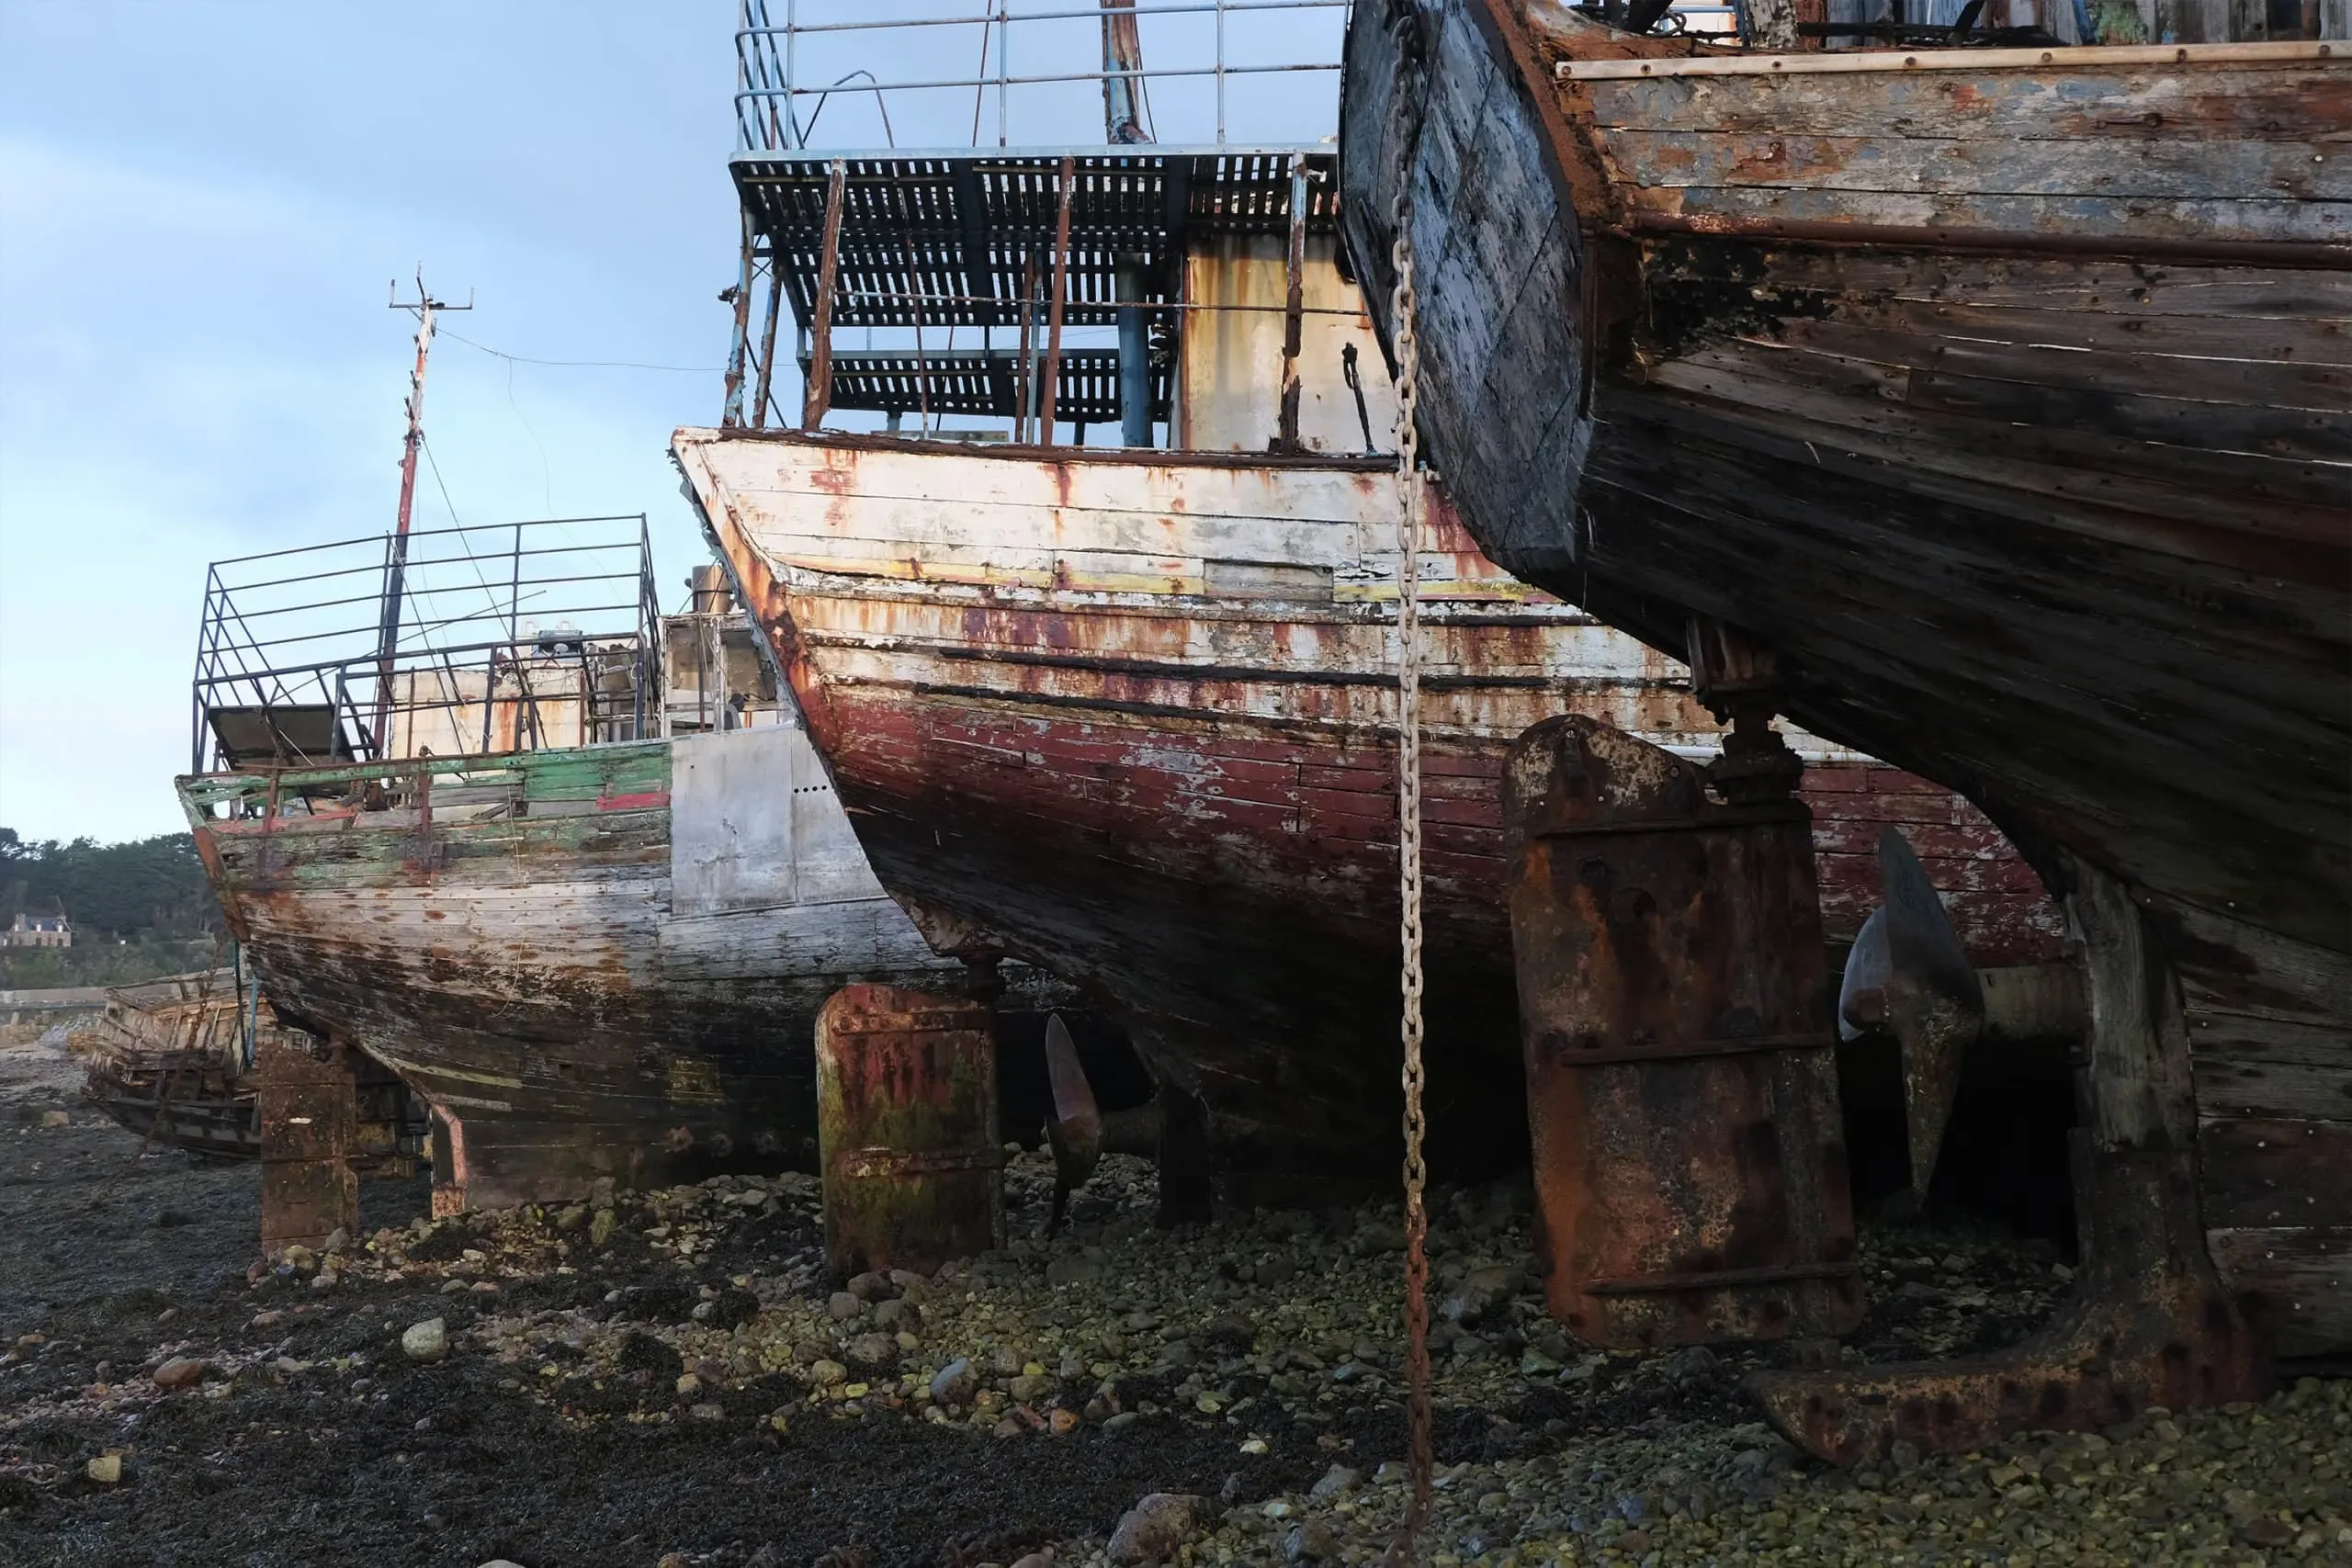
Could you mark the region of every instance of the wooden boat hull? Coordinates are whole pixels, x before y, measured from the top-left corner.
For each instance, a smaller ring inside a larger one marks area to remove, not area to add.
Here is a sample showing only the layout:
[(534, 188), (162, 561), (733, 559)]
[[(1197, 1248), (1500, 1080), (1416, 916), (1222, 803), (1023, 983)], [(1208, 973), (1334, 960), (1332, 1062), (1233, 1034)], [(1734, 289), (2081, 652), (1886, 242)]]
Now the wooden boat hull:
[(813, 1018), (829, 994), (852, 980), (959, 988), (963, 971), (935, 957), (870, 876), (798, 731), (778, 728), (558, 751), (266, 775), (203, 775), (180, 782), (198, 845), (243, 949), (280, 1015), (388, 1064), (435, 1107), (437, 1204), (481, 1207), (579, 1197), (600, 1176), (645, 1186), (719, 1171), (814, 1163)]
[(1810, 730), (1951, 785), (1977, 804), (2058, 886), (2068, 857), (2120, 879), (2154, 925), (2185, 996), (2211, 1247), (2234, 1281), (2267, 1292), (2289, 1352), (2352, 1345), (2352, 1235), (2315, 1207), (2352, 1151), (2352, 816), (2346, 583), (2352, 577), (2352, 60), (2316, 45), (1744, 59), (1611, 33), (1542, 1), (1446, 0), (1417, 6), (1421, 130), (1407, 154), (1393, 32), (1363, 9), (1349, 39), (1341, 164), (1351, 247), (1383, 318), (1400, 158), (1410, 164), (1425, 438), (1473, 533), (1498, 561), (1671, 652), (1698, 615), (1740, 627), (1794, 670), (1786, 710)]
[[(85, 1061), (85, 1098), (119, 1124), (147, 1140), (214, 1159), (257, 1160), (262, 1156), (259, 1093), (253, 1069), (254, 1055), (279, 1042), (307, 1051), (318, 1042), (279, 1022), (269, 1003), (243, 990), (237, 971), (224, 968), (166, 976), (107, 989), (103, 1012), (69, 1043)], [(422, 1131), (401, 1080), (375, 1062), (363, 1062), (357, 1071), (354, 1158), (374, 1175), (413, 1175)]]
[[(1183, 454), (958, 449), (876, 437), (681, 431), (673, 448), (744, 603), (766, 629), (877, 874), (943, 951), (1015, 953), (1084, 987), (1121, 1020), (1159, 1078), (1204, 1100), (1227, 1191), (1246, 1197), (1261, 1174), (1385, 1180), (1394, 1168), (1397, 914), (1395, 894), (1393, 480), (1374, 464)], [(1458, 1170), (1504, 1162), (1526, 1145), (1497, 781), (1507, 744), (1535, 719), (1569, 705), (1664, 744), (1711, 751), (1716, 733), (1677, 666), (1495, 570), (1440, 506), (1426, 525), (1425, 826), (1433, 1147)], [(1872, 848), (1885, 819), (1905, 820), (1948, 890), (1982, 963), (2031, 962), (2056, 952), (2054, 912), (1991, 827), (1944, 792), (1799, 736), (1819, 762), (1809, 777), (1833, 927), (1849, 938), (1877, 895)]]

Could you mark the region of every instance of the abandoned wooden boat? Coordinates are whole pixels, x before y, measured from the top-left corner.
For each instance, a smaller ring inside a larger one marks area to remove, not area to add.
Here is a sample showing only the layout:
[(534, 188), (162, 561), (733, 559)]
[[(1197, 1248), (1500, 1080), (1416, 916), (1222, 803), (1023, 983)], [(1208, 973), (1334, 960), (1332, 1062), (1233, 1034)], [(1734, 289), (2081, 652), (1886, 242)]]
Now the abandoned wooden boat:
[[(1350, 1181), (1386, 1179), (1397, 1125), (1395, 744), (1395, 458), (1373, 455), (1396, 420), (1386, 378), (1354, 371), (1375, 349), (1356, 288), (1338, 268), (1333, 155), (1312, 145), (830, 152), (798, 146), (775, 113), (749, 113), (734, 173), (748, 220), (734, 363), (760, 372), (735, 384), (725, 427), (679, 431), (673, 447), (718, 553), (774, 649), (877, 874), (942, 953), (1018, 955), (1081, 986), (1118, 1017), (1164, 1088), (1205, 1102), (1216, 1165), (1236, 1197), (1275, 1170), (1295, 1201), (1303, 1171)], [(1425, 688), (1433, 1137), (1458, 1169), (1504, 1162), (1526, 1146), (1496, 784), (1505, 747), (1524, 728), (1566, 705), (1686, 752), (1713, 752), (1720, 734), (1676, 664), (1496, 569), (1439, 501), (1424, 522), (1419, 554), (1431, 674)], [(1804, 737), (1834, 937), (1849, 940), (1877, 894), (1873, 840), (1887, 818), (1911, 821), (1982, 963), (2026, 963), (2056, 951), (2055, 915), (1993, 829), (1944, 791)], [(778, 318), (753, 319), (763, 281), (771, 313), (793, 303), (808, 386), (799, 431), (768, 429)], [(915, 420), (1010, 421), (1012, 433), (851, 434), (816, 429), (835, 407)], [(837, 329), (906, 330), (913, 320), (929, 337), (851, 351), (832, 345)], [(1115, 344), (1062, 344), (1062, 331), (1117, 329)], [(1124, 446), (1087, 446), (1084, 431), (1116, 427)], [(980, 338), (979, 349), (942, 347), (948, 328)]]
[[(304, 606), (380, 540), (216, 567), (198, 681), (198, 768), (178, 789), (230, 926), (277, 1017), (387, 1064), (432, 1106), (436, 1206), (446, 1209), (577, 1198), (600, 1176), (635, 1186), (814, 1160), (813, 1021), (827, 994), (855, 979), (935, 987), (961, 982), (961, 967), (933, 955), (874, 880), (792, 709), (765, 676), (744, 619), (700, 573), (692, 613), (659, 618), (638, 589), (649, 570), (639, 518), (611, 528), (587, 523), (492, 527), (470, 538), (417, 533), (402, 562), (406, 619), (429, 630), (416, 649), (289, 664), (283, 643), (253, 642), (255, 626), (306, 637)], [(635, 624), (599, 629), (586, 610), (637, 604)], [(537, 629), (515, 615), (539, 593)]]
[[(311, 1037), (278, 1021), (269, 1003), (243, 983), (236, 968), (170, 976), (107, 989), (105, 1006), (87, 1031), (77, 1031), (69, 1043), (85, 1065), (85, 1098), (117, 1122), (145, 1139), (214, 1159), (254, 1160), (262, 1157), (258, 1091), (252, 1076), (256, 1049), (275, 1042), (309, 1046)], [(412, 1170), (422, 1143), (422, 1124), (399, 1077), (379, 1068), (359, 1075), (353, 1156), (375, 1175)]]
[[(1719, 48), (1610, 27), (1546, 0), (1417, 0), (1353, 13), (1344, 88), (1341, 179), (1349, 246), (1388, 341), (1401, 211), (1414, 262), (1420, 431), (1466, 525), (1495, 561), (1679, 656), (1702, 627), (1785, 672), (1780, 708), (1815, 733), (1964, 793), (2069, 900), (2091, 964), (2086, 1170), (2092, 1304), (2038, 1353), (2054, 1365), (2098, 1337), (2119, 1366), (2163, 1337), (2206, 1379), (2183, 1396), (2250, 1387), (2242, 1331), (2213, 1274), (2248, 1303), (2277, 1351), (2316, 1356), (2352, 1348), (2352, 1230), (2330, 1201), (2352, 1154), (2352, 55), (2310, 39), (2131, 47), (1930, 48), (1951, 28), (1882, 33), (1896, 49)], [(1984, 1436), (1965, 1419), (1901, 1415), (1894, 1383), (1815, 1390), (1791, 1424), (1826, 1452)], [(1917, 1411), (1961, 1410), (1972, 1419), (2034, 1370), (1953, 1375)], [(2098, 1420), (2072, 1370), (2033, 1425)], [(2164, 1302), (2124, 1332), (2114, 1303)]]

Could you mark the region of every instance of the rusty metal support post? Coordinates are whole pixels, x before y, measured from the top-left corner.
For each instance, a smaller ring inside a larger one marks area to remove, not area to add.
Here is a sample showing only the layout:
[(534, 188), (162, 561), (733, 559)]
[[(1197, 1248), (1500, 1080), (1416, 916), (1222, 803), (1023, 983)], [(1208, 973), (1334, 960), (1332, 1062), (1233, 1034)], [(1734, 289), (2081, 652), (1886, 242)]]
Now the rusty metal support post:
[(338, 1228), (356, 1233), (358, 1226), (357, 1185), (349, 1157), (356, 1145), (358, 1119), (354, 1063), (341, 1049), (321, 1046), (315, 1055), (291, 1031), (270, 1030), (256, 1034), (255, 1055), (262, 1173), (261, 1236), (264, 1253), (273, 1257), (292, 1243), (315, 1246)]
[(1036, 260), (1034, 251), (1024, 255), (1017, 359), (1017, 390), (1013, 434), (1014, 445), (1023, 444), (1030, 438), (1030, 423), (1035, 412), (1036, 389), (1033, 346), (1036, 279)]
[(1299, 430), (1301, 392), (1299, 364), (1303, 343), (1303, 291), (1308, 180), (1303, 154), (1294, 154), (1291, 162), (1289, 231), (1286, 257), (1286, 296), (1278, 431), (1275, 450), (1292, 454), (1301, 450)]
[(1061, 337), (1066, 302), (1071, 202), (1074, 179), (1074, 158), (1066, 154), (1060, 163), (1058, 211), (1052, 276), (1046, 361), (1040, 419), (1039, 444), (1053, 446), (1061, 355)]
[(779, 317), (783, 310), (783, 269), (773, 254), (770, 258), (769, 286), (759, 359), (757, 389), (753, 404), (752, 423), (753, 428), (764, 428), (772, 405), (775, 377), (775, 348)]
[(1612, 1348), (1836, 1336), (1854, 1326), (1861, 1309), (1807, 808), (1792, 798), (1726, 806), (1711, 798), (1699, 767), (1591, 719), (1570, 715), (1537, 724), (1511, 746), (1502, 781), (1510, 903), (1532, 1133), (1540, 1256), (1548, 1309), (1581, 1339)]
[(907, 1268), (928, 1273), (944, 1262), (1001, 1246), (1004, 1236), (992, 1010), (982, 1001), (861, 983), (834, 993), (820, 1011), (816, 1029), (820, 1143), (828, 1267), (840, 1278), (870, 1269)]
[(845, 164), (837, 158), (831, 165), (811, 344), (811, 362), (804, 392), (803, 430), (818, 429), (830, 407), (831, 367), (831, 338), (845, 185)]
[(2174, 1409), (2264, 1398), (2271, 1378), (2256, 1337), (2220, 1280), (2208, 1251), (2199, 1198), (2195, 1104), (2177, 986), (2148, 920), (2122, 886), (2099, 870), (2069, 857), (2067, 908), (2083, 944), (2089, 1010), (2088, 1054), (2082, 1095), (2086, 1115), (2074, 1149), (2082, 1257), (2073, 1297), (2052, 1324), (2008, 1350), (1949, 1361), (1759, 1375), (1754, 1387), (1772, 1422), (1814, 1454), (1847, 1465), (1879, 1458), (1901, 1439), (1926, 1450), (1971, 1451), (2018, 1430), (2090, 1430), (2129, 1418), (2153, 1404)]

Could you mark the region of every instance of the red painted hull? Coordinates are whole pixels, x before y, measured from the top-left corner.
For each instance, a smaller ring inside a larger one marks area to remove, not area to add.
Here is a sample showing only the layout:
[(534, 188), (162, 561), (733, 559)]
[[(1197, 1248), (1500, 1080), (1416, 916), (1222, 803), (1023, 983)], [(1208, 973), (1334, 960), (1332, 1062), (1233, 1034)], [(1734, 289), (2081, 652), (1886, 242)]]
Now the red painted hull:
[[(940, 951), (1021, 956), (1083, 987), (1126, 1028), (1159, 1079), (1202, 1098), (1228, 1194), (1246, 1197), (1253, 1174), (1279, 1169), (1293, 1201), (1300, 1171), (1381, 1180), (1393, 1173), (1399, 1126), (1393, 488), (1367, 465), (1191, 454), (950, 449), (883, 438), (681, 432), (674, 450), (743, 599), (765, 631), (876, 874)], [(1459, 1171), (1508, 1162), (1527, 1145), (1497, 782), (1507, 745), (1529, 726), (1564, 709), (1589, 714), (1658, 744), (1707, 749), (1718, 734), (1679, 667), (1499, 573), (1439, 503), (1422, 524), (1426, 915), (1432, 1158)], [(1979, 964), (2038, 961), (2057, 953), (2056, 912), (1994, 828), (1952, 794), (1797, 736), (1800, 752), (1827, 761), (1809, 773), (1828, 934), (1849, 939), (1877, 897), (1876, 838), (1899, 822), (1942, 887)]]
[[(826, 718), (819, 737), (879, 876), (901, 899), (1002, 938), (1008, 948), (1098, 993), (1163, 1073), (1205, 1100), (1227, 1179), (1360, 1153), (1366, 1176), (1393, 1164), (1398, 956), (1393, 748), (1249, 724), (1064, 710), (849, 688), (823, 691), (812, 681), (803, 701)], [(1424, 751), (1426, 919), (1433, 1149), (1442, 1165), (1474, 1168), (1522, 1146), (1525, 1135), (1497, 783), (1506, 738), (1473, 746), (1439, 742)], [(1875, 840), (1886, 823), (1901, 824), (1944, 890), (1980, 964), (2042, 961), (2058, 953), (2054, 912), (2036, 880), (1991, 825), (1956, 795), (1896, 771), (1858, 762), (1811, 768), (1804, 794), (1814, 810), (1826, 923), (1835, 938), (1849, 938), (1878, 898)]]

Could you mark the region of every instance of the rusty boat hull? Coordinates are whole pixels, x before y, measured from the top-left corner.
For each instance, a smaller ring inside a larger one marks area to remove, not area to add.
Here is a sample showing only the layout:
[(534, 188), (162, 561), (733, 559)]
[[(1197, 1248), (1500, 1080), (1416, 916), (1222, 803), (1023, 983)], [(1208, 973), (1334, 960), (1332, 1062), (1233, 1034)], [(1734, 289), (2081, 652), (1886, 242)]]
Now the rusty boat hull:
[[(1348, 1182), (1386, 1179), (1396, 1146), (1396, 906), (1394, 478), (1374, 461), (967, 446), (874, 436), (686, 430), (673, 447), (745, 604), (766, 630), (876, 873), (943, 952), (1021, 956), (1078, 985), (1123, 1024), (1158, 1079), (1204, 1102), (1223, 1190), (1245, 1199), (1268, 1177), (1295, 1197), (1305, 1172)], [(1425, 524), (1421, 559), (1429, 663), (1423, 706), (1431, 1133), (1438, 1157), (1459, 1170), (1505, 1163), (1527, 1147), (1497, 783), (1508, 742), (1564, 705), (1693, 754), (1713, 751), (1718, 734), (1679, 666), (1495, 569), (1439, 504)], [(1849, 938), (1877, 894), (1870, 846), (1888, 818), (1917, 837), (1983, 963), (2036, 962), (2057, 951), (2056, 914), (1992, 828), (1947, 792), (1799, 736), (1816, 764), (1808, 773), (1832, 937)]]
[(954, 989), (963, 970), (934, 956), (870, 875), (797, 729), (778, 728), (488, 757), (187, 777), (179, 785), (199, 848), (248, 963), (282, 1018), (387, 1064), (432, 1106), (437, 1208), (481, 1207), (580, 1197), (598, 1177), (644, 1186), (726, 1170), (814, 1167), (813, 1021), (829, 994), (857, 980)]
[(1542, 0), (1423, 0), (1353, 16), (1343, 90), (1342, 221), (1384, 335), (1399, 197), (1417, 258), (1422, 434), (1472, 533), (1496, 560), (1673, 654), (1697, 621), (1733, 626), (1790, 671), (1784, 711), (1808, 730), (1948, 784), (1984, 809), (2062, 895), (2112, 878), (2147, 922), (2152, 992), (2181, 997), (2165, 1080), (2183, 1085), (2175, 1127), (2104, 1133), (2117, 1148), (2193, 1144), (2210, 1252), (2289, 1356), (2352, 1348), (2352, 1234), (2328, 1202), (2352, 1159), (2352, 728), (2345, 699), (2352, 636), (2352, 59), (2342, 43), (1749, 53), (1617, 32)]

